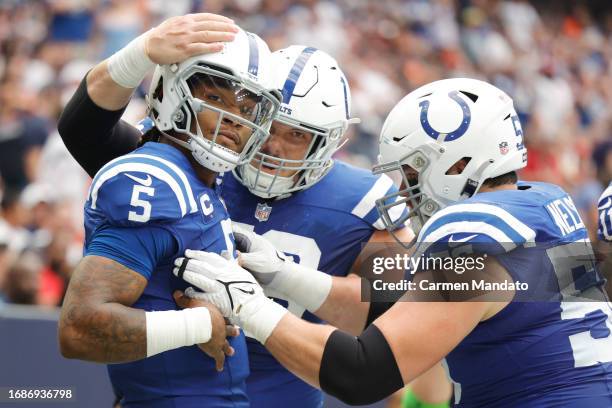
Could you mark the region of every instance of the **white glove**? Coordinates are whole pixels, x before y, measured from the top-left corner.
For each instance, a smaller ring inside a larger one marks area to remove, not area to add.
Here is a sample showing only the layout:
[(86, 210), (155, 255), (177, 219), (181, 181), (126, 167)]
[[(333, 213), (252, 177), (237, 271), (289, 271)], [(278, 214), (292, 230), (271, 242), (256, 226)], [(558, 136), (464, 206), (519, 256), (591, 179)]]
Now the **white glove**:
[(262, 236), (242, 228), (236, 224), (232, 224), (234, 237), (240, 254), (240, 261), (243, 267), (249, 270), (265, 290), (267, 295), (288, 300), (292, 300), (304, 307), (311, 312), (318, 310), (327, 298), (332, 286), (332, 277), (325, 273), (295, 263)]
[(240, 258), (241, 264), (251, 272), (262, 286), (267, 287), (274, 288), (273, 282), (284, 265), (289, 259), (270, 242), (263, 237), (252, 231), (246, 230), (233, 222), (232, 227), (235, 241), (238, 249), (241, 253)]
[[(262, 289), (250, 273), (238, 265), (236, 261), (226, 259), (215, 253), (200, 251), (186, 250), (184, 258), (176, 258), (173, 273), (204, 292), (197, 295), (197, 298), (208, 301), (216, 305), (224, 316), (229, 318), (231, 322), (245, 329), (253, 337), (263, 344), (272, 332), (287, 310), (281, 306), (265, 296)], [(192, 290), (188, 296), (193, 297), (196, 292)]]

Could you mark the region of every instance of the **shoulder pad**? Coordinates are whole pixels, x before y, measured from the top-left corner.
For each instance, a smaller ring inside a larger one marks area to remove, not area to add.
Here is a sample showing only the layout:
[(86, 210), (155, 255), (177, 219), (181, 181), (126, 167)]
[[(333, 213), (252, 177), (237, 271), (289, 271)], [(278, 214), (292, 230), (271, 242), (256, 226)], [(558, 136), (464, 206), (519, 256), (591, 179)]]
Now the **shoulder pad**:
[(144, 154), (130, 154), (114, 160), (110, 162), (101, 169), (93, 179), (88, 195), (87, 206), (93, 210), (102, 212), (106, 218), (119, 225), (137, 225), (146, 223), (178, 220), (186, 215), (197, 211), (197, 205), (190, 184), (186, 175), (179, 167), (167, 160), (155, 156)]
[(441, 210), (428, 220), (419, 233), (417, 250), (420, 254), (441, 252), (461, 246), (468, 247), (467, 253), (486, 253), (494, 255), (508, 252), (519, 246), (531, 246), (535, 244), (536, 231), (531, 228), (508, 211), (496, 205), (475, 202), (455, 204)]

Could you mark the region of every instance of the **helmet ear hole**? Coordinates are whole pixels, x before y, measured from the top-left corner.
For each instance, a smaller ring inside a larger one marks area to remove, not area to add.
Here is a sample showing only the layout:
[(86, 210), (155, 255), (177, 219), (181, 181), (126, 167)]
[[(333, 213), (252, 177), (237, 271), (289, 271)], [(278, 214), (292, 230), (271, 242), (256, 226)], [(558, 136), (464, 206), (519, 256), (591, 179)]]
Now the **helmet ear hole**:
[(464, 95), (468, 97), (472, 102), (476, 103), (477, 99), (478, 101), (479, 96), (469, 92), (465, 91), (458, 91), (460, 92)]
[(153, 91), (152, 97), (153, 99), (157, 99), (160, 102), (158, 103), (162, 103), (163, 97), (163, 78), (160, 78), (157, 86), (154, 92)]
[(460, 159), (451, 166), (449, 168), (445, 173), (445, 175), (457, 175), (462, 174), (464, 170), (472, 159), (471, 157), (463, 157)]

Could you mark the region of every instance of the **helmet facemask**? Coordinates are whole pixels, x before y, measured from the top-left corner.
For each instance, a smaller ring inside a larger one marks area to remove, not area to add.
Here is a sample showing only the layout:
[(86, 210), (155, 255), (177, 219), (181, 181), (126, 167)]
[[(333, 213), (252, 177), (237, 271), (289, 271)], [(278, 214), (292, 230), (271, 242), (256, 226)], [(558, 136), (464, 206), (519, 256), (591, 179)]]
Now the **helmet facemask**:
[(197, 64), (176, 75), (174, 84), (179, 100), (171, 114), (173, 132), (188, 136), (187, 142), (164, 132), (163, 133), (180, 145), (190, 150), (198, 163), (215, 172), (225, 172), (250, 161), (257, 150), (262, 146), (269, 134), (268, 129), (279, 105), (278, 99), (271, 93), (221, 70), (202, 64)]
[[(375, 174), (387, 174), (392, 180), (401, 182), (398, 191), (386, 195), (376, 200), (376, 207), (386, 230), (391, 234), (398, 243), (408, 250), (415, 244), (416, 239), (408, 243), (401, 241), (395, 232), (406, 226), (408, 222), (416, 234), (431, 216), (442, 207), (425, 193), (422, 181), (425, 175), (431, 168), (432, 163), (427, 154), (420, 150), (415, 150), (399, 160), (375, 166), (372, 171)], [(407, 215), (401, 215), (406, 205), (409, 210)], [(424, 149), (431, 149), (431, 146), (424, 146)]]
[[(283, 158), (266, 152), (265, 146), (256, 153), (252, 161), (239, 169), (239, 176), (244, 184), (253, 194), (265, 198), (278, 197), (310, 187), (320, 180), (331, 168), (333, 164), (332, 154), (342, 146), (340, 142), (345, 133), (346, 122), (330, 125), (325, 129), (292, 120), (284, 115), (276, 119), (277, 124), (291, 129), (302, 134), (310, 136), (310, 140), (301, 157), (296, 159)], [(270, 137), (284, 137), (274, 134)], [(289, 143), (284, 140), (278, 143)]]

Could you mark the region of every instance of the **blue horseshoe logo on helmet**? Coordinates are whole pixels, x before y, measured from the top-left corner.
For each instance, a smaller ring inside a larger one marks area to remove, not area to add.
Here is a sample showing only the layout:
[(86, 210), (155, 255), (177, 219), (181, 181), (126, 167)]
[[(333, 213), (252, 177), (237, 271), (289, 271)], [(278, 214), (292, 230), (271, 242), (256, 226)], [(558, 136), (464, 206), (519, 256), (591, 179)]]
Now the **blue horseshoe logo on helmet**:
[[(461, 107), (463, 115), (463, 118), (458, 128), (446, 135), (443, 141), (452, 141), (458, 139), (466, 133), (471, 121), (471, 112), (468, 105), (459, 95), (459, 91), (452, 91), (447, 95)], [(434, 129), (430, 124), (427, 116), (430, 102), (426, 100), (419, 103), (419, 107), (421, 108), (420, 117), (420, 122), (423, 129), (429, 136), (435, 140), (437, 140), (442, 133)]]

